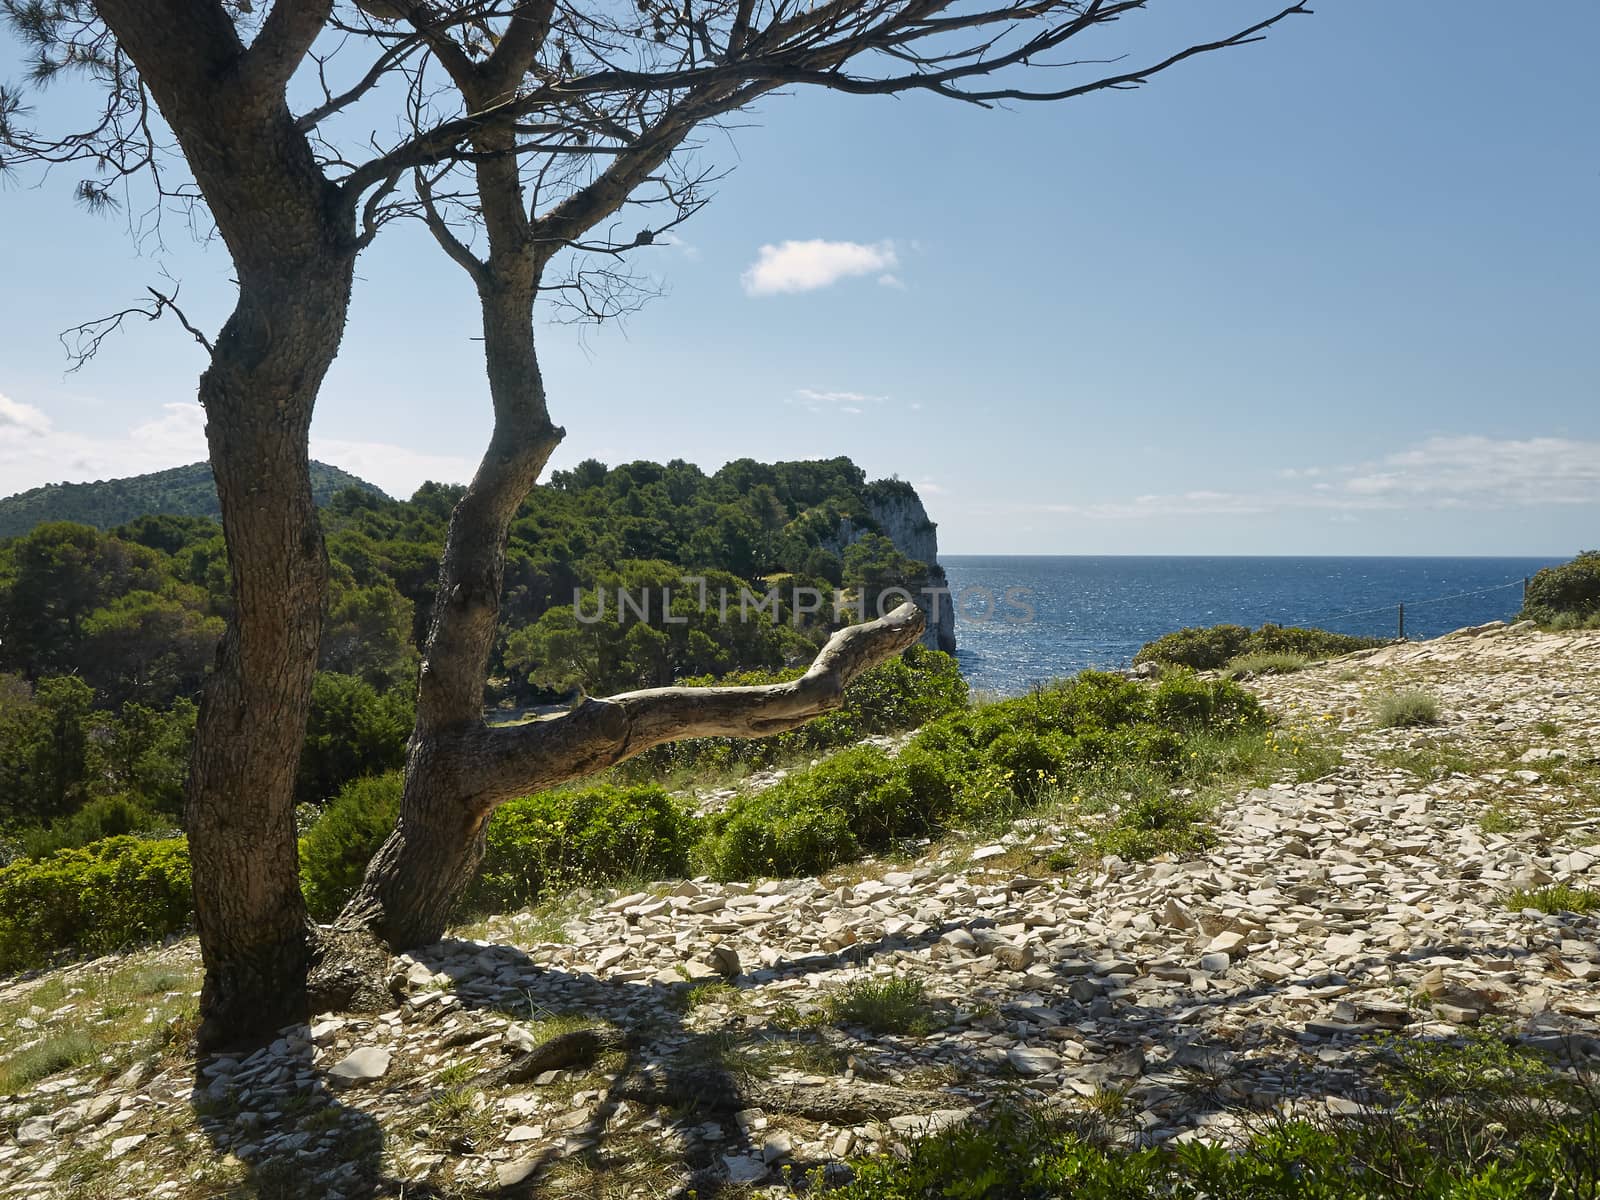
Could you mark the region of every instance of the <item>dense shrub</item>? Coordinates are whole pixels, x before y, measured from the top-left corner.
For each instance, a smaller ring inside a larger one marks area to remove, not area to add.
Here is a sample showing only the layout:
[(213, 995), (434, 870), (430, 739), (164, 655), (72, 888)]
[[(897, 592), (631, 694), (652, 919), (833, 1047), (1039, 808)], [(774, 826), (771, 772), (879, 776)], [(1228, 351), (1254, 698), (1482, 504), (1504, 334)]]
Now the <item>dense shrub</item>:
[(682, 811), (662, 788), (650, 785), (619, 787), (610, 785), (549, 791), (509, 802), (497, 809), (487, 828), (485, 856), (477, 879), (464, 901), (470, 909), (502, 912), (529, 904), (550, 890), (627, 879), (656, 879), (684, 874), (697, 825), (692, 816)]
[(1520, 618), (1551, 625), (1564, 617), (1563, 624), (1569, 626), (1586, 622), (1600, 614), (1600, 551), (1587, 551), (1579, 554), (1574, 560), (1559, 566), (1541, 569), (1530, 580)]
[[(632, 878), (660, 878), (683, 874), (697, 824), (658, 786), (604, 786), (552, 790), (508, 802), (496, 810), (486, 830), (486, 848), (479, 875), (464, 900), (465, 907), (480, 911), (508, 911), (530, 903), (553, 889)], [(403, 783), (399, 772), (348, 783), (310, 828), (300, 843), (302, 889), (312, 915), (324, 919), (335, 915), (362, 881), (368, 862), (392, 829), (398, 815)]]
[(65, 949), (97, 954), (157, 938), (186, 927), (191, 915), (191, 883), (187, 847), (181, 839), (151, 841), (116, 836), (79, 849), (61, 851), (39, 861), (19, 861), (0, 869), (0, 972), (41, 965)]
[(299, 844), (301, 884), (309, 912), (318, 919), (328, 919), (336, 914), (363, 879), (367, 863), (394, 827), (398, 814), (404, 780), (398, 771), (364, 778), (346, 784), (305, 833)]
[(302, 803), (320, 803), (334, 796), (346, 783), (370, 775), (376, 775), (402, 768), (414, 717), (414, 688), (402, 685), (380, 692), (368, 681), (357, 676), (323, 671), (314, 677), (307, 730), (296, 780), (296, 799)]
[[(953, 656), (914, 645), (899, 657), (862, 674), (846, 688), (840, 708), (789, 732), (761, 739), (711, 738), (688, 739), (654, 748), (620, 768), (626, 778), (648, 778), (683, 770), (724, 769), (738, 765), (761, 767), (792, 757), (853, 745), (865, 737), (914, 729), (942, 716), (966, 708), (969, 689)], [(745, 686), (789, 681), (804, 674), (801, 668), (775, 672), (748, 671), (718, 677), (702, 676), (683, 681), (687, 686)]]
[[(762, 792), (734, 799), (724, 811), (708, 817), (694, 857), (702, 868), (718, 878), (817, 873), (867, 852), (884, 850), (903, 839), (935, 836), (962, 822), (1002, 814), (1037, 802), (1047, 792), (1110, 763), (1135, 761), (1157, 782), (1177, 778), (1190, 737), (1214, 737), (1264, 725), (1264, 715), (1254, 698), (1230, 680), (1202, 680), (1187, 672), (1175, 673), (1153, 688), (1108, 673), (1084, 672), (1074, 679), (1023, 697), (952, 714), (923, 727), (896, 759), (870, 747), (845, 751)], [(1158, 834), (1179, 817), (1192, 816), (1191, 805), (1179, 813), (1153, 808), (1132, 813), (1139, 827)], [(1132, 834), (1125, 849), (1136, 852), (1159, 840)]]
[(123, 796), (110, 796), (91, 801), (76, 813), (53, 822), (47, 827), (24, 830), (20, 839), (23, 852), (30, 858), (42, 858), (61, 850), (82, 847), (109, 837), (162, 831), (170, 835), (177, 832), (170, 818), (150, 811), (134, 800)]
[(1202, 670), (1220, 669), (1241, 656), (1258, 654), (1291, 655), (1310, 660), (1322, 659), (1386, 644), (1384, 639), (1342, 634), (1320, 629), (1280, 626), (1268, 623), (1253, 631), (1244, 626), (1231, 624), (1184, 628), (1165, 635), (1143, 646), (1134, 657), (1134, 664), (1152, 663)]

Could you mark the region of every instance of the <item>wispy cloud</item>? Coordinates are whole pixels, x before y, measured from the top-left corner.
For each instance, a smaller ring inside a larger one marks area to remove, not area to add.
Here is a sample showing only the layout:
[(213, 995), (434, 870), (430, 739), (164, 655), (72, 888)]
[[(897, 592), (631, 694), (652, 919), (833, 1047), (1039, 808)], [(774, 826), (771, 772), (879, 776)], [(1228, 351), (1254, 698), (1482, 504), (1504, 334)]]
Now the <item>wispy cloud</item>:
[[(0, 395), (0, 491), (9, 494), (54, 482), (82, 482), (156, 471), (204, 459), (208, 454), (204, 433), (204, 411), (194, 403), (163, 404), (160, 415), (118, 434), (85, 434), (58, 429), (43, 409)], [(472, 466), (461, 457), (423, 453), (389, 443), (312, 436), (311, 456), (339, 466), (373, 482), (394, 496), (409, 496), (426, 478), (461, 483), (470, 477)]]
[(888, 397), (851, 391), (825, 391), (807, 388), (798, 388), (787, 403), (798, 405), (813, 413), (835, 412), (854, 416), (863, 414), (868, 406), (884, 402)]
[(880, 273), (880, 282), (890, 286), (900, 286), (898, 278), (889, 273), (899, 264), (894, 244), (888, 240), (872, 244), (813, 239), (785, 241), (776, 245), (768, 244), (760, 247), (757, 260), (742, 274), (741, 281), (746, 293), (752, 296), (763, 296), (811, 291), (829, 286), (842, 279)]
[(1108, 520), (1132, 520), (1165, 517), (1249, 516), (1291, 510), (1323, 511), (1338, 517), (1406, 510), (1494, 511), (1539, 506), (1600, 505), (1600, 442), (1561, 438), (1495, 439), (1476, 434), (1431, 438), (1412, 447), (1359, 463), (1287, 468), (1275, 472), (1282, 486), (1250, 491), (1197, 489), (1183, 492), (1144, 494), (1127, 499), (1092, 503), (992, 505), (983, 510), (996, 514), (1046, 514)]

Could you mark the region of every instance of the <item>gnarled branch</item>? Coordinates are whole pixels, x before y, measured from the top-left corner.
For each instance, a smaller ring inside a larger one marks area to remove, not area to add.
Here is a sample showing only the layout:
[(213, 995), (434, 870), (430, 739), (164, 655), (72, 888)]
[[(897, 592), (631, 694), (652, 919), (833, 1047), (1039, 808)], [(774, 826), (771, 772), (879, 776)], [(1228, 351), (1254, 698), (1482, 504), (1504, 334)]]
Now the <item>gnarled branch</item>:
[(845, 688), (862, 673), (909, 648), (923, 632), (923, 613), (908, 601), (880, 619), (847, 627), (832, 636), (803, 677), (786, 683), (740, 687), (679, 687), (648, 689), (585, 702), (562, 716), (507, 728), (480, 728), (466, 732), (454, 751), (478, 782), (474, 793), (485, 810), (507, 800), (610, 766), (664, 743), (690, 737), (756, 738), (787, 731), (840, 706)]

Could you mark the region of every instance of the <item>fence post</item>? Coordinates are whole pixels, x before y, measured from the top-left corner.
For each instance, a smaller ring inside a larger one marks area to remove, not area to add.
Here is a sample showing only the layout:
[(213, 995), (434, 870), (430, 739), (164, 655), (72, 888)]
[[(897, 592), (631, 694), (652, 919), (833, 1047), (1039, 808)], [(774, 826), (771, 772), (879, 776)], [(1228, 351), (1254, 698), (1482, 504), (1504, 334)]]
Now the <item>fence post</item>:
[(1398, 605), (1398, 636), (1399, 640), (1405, 640), (1405, 606), (1403, 602)]

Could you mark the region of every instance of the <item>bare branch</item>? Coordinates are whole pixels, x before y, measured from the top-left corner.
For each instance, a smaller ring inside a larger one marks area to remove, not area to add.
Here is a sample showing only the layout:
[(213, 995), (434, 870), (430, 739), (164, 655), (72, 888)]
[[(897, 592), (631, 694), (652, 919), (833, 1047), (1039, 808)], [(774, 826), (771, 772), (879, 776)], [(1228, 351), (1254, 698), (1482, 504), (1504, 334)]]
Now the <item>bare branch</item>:
[(114, 332), (129, 318), (142, 317), (149, 321), (156, 321), (167, 311), (171, 311), (182, 326), (209, 355), (214, 349), (212, 342), (192, 323), (176, 302), (178, 290), (175, 286), (170, 296), (153, 287), (147, 287), (152, 300), (147, 304), (142, 302), (106, 316), (81, 324), (63, 332), (59, 337), (71, 362), (68, 373), (76, 372), (95, 356), (104, 340)]

